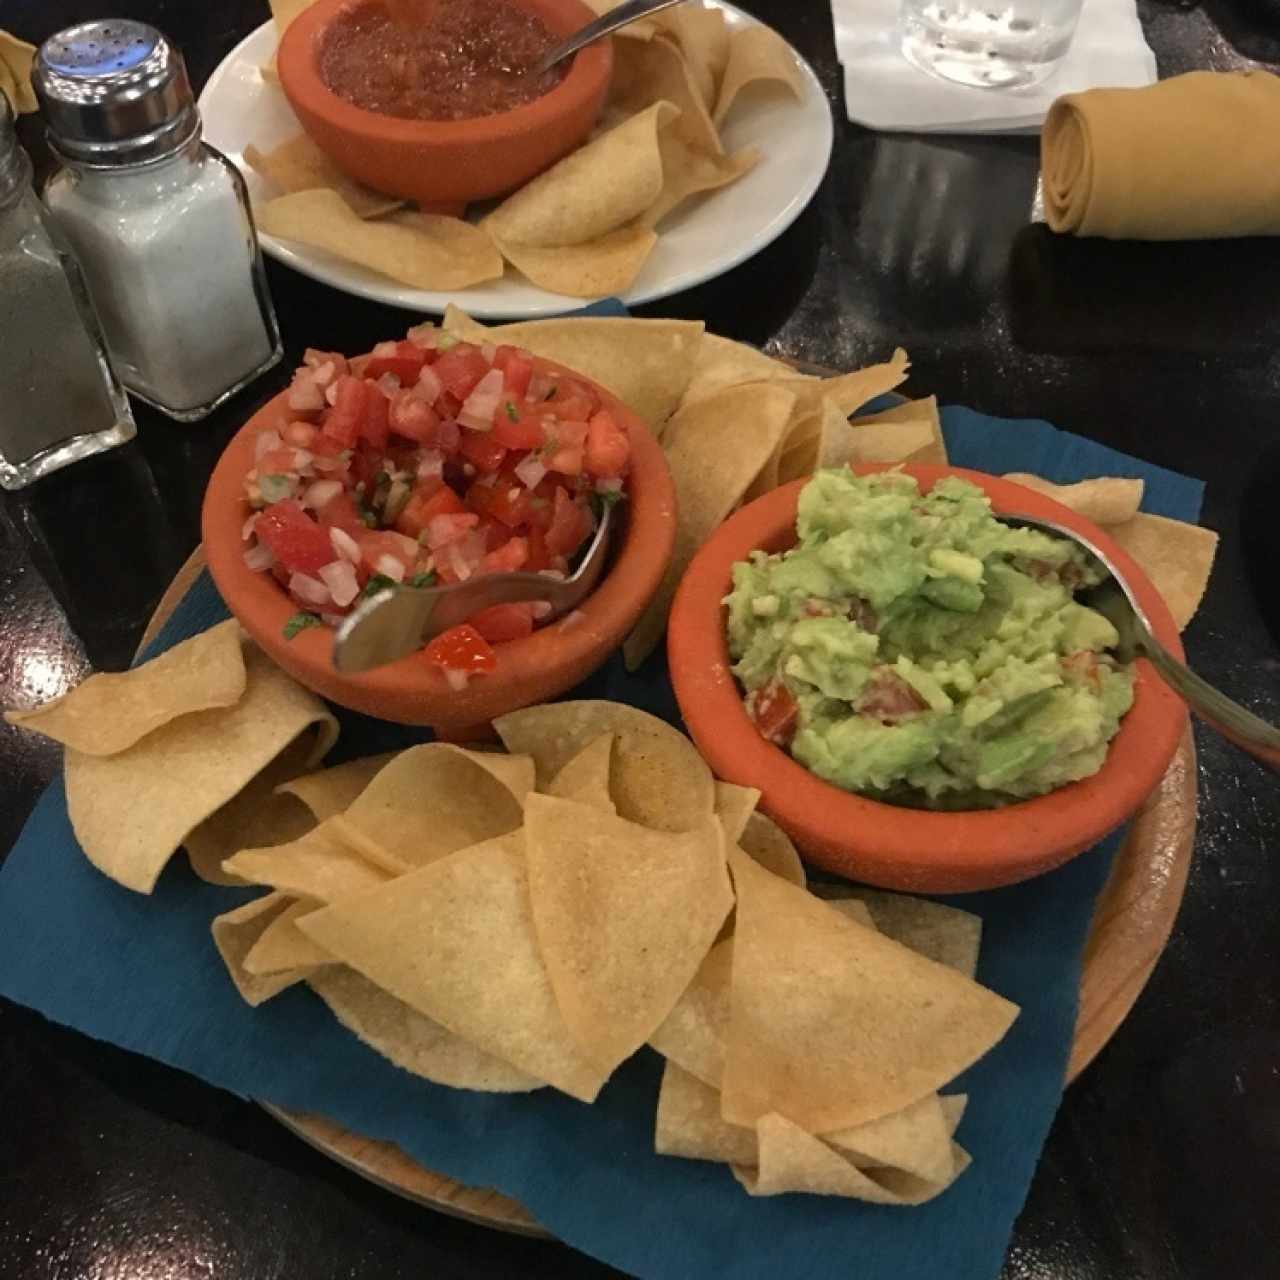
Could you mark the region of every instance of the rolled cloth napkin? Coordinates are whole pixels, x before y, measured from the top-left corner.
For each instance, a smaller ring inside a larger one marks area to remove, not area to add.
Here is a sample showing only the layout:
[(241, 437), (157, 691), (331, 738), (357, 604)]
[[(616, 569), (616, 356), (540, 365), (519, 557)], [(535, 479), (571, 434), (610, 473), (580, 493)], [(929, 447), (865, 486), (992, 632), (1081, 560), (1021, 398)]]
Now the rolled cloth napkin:
[(31, 81), (31, 68), (36, 50), (34, 46), (0, 29), (0, 90), (6, 93), (17, 114), (35, 112), (38, 106), (34, 94)]
[(1196, 71), (1141, 89), (1098, 89), (1062, 97), (1053, 104), (1042, 131), (1041, 161), (1046, 221), (1054, 231), (1116, 239), (1177, 240), (1280, 234), (1280, 78), (1265, 71), (1226, 73)]

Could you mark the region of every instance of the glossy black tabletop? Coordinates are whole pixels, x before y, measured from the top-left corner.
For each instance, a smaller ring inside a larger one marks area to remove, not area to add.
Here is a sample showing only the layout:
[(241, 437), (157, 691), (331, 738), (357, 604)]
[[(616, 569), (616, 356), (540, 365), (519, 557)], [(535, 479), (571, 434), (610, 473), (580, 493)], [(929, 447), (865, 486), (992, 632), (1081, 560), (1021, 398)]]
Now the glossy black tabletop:
[[(1060, 242), (1027, 220), (1038, 165), (1034, 139), (879, 136), (845, 122), (827, 0), (747, 0), (816, 66), (837, 120), (833, 165), (813, 204), (775, 245), (723, 278), (642, 311), (704, 319), (712, 330), (833, 366), (857, 366), (904, 344), (913, 358), (909, 391), (1011, 417), (1038, 417), (1208, 481), (1203, 521), (1222, 533), (1218, 561), (1203, 609), (1184, 637), (1191, 660), (1206, 676), (1274, 721), (1280, 710), (1280, 241), (1161, 245)], [(1280, 1276), (1280, 792), (1277, 777), (1200, 731), (1200, 820), (1188, 891), (1168, 950), (1122, 1030), (1065, 1098), (1013, 1238), (1005, 1275), (1023, 1280), (1263, 1280)], [(341, 1277), (596, 1277), (613, 1272), (559, 1245), (508, 1237), (422, 1210), (364, 1183), (291, 1137), (254, 1105), (0, 1003), (0, 1277), (28, 1280), (326, 1280)], [(271, 263), (269, 273), (288, 351), (283, 365), (202, 425), (179, 426), (140, 406), (138, 442), (0, 502), (0, 703), (54, 696), (91, 669), (125, 666), (163, 589), (197, 542), (202, 486), (221, 447), (250, 410), (280, 388), (304, 346), (357, 351), (405, 329), (406, 314), (344, 296)], [(1280, 61), (1280, 2), (1213, 0), (1202, 6), (1141, 2), (1140, 9), (1163, 74)], [(183, 47), (196, 85), (265, 15), (265, 0), (122, 0), (117, 10), (157, 24)], [(60, 756), (33, 736), (0, 726), (0, 850), (8, 848)], [(68, 23), (102, 15), (102, 0), (2, 0), (0, 24), (35, 42)], [(38, 153), (40, 131), (27, 119), (23, 135)]]

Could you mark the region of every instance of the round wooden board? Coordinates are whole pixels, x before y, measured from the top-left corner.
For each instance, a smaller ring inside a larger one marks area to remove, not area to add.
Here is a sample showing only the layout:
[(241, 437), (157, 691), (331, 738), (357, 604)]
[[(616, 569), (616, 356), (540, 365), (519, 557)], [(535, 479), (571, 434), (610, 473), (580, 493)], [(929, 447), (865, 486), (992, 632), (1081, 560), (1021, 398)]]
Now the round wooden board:
[[(1119, 1028), (1148, 980), (1169, 938), (1184, 892), (1194, 840), (1196, 817), (1196, 759), (1189, 726), (1166, 775), (1134, 820), (1098, 900), (1085, 950), (1077, 1023), (1066, 1075), (1067, 1083), (1074, 1081)], [(324, 1118), (264, 1104), (266, 1110), (310, 1145), (379, 1186), (444, 1213), (498, 1229), (533, 1236), (549, 1236), (520, 1204), (490, 1189), (469, 1187), (419, 1166), (395, 1146), (347, 1132)], [(197, 579), (205, 563), (198, 547), (164, 594), (143, 637), (142, 648), (152, 640)]]

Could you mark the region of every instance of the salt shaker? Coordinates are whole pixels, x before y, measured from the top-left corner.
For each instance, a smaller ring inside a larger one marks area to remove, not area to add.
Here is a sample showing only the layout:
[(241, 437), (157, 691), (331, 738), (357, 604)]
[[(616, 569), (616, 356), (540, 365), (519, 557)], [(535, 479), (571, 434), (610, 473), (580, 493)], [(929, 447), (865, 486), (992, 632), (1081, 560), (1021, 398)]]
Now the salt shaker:
[(0, 487), (17, 490), (76, 460), (106, 451), (133, 438), (136, 430), (127, 399), (111, 369), (102, 332), (76, 261), (47, 228), (42, 209), (31, 188), (31, 164), (16, 137), (14, 116), (6, 94), (0, 90)]
[(32, 79), (48, 126), (49, 144), (62, 165), (45, 186), (44, 198), (50, 214), (80, 260), (120, 378), (133, 394), (179, 421), (195, 421), (278, 362), (282, 350), (244, 182), (232, 163), (202, 140), (200, 119), (181, 54), (155, 28), (140, 22), (111, 18), (70, 27), (45, 41), (38, 54)]

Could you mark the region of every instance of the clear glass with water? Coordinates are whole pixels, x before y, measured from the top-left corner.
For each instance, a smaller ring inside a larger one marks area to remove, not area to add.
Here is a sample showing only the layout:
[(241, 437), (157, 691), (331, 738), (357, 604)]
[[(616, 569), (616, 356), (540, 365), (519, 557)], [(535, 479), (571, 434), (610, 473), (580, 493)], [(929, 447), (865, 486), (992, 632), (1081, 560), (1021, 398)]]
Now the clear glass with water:
[(902, 0), (898, 33), (902, 53), (913, 65), (947, 80), (979, 88), (1013, 88), (1036, 84), (1048, 78), (1070, 47), (1084, 0)]

